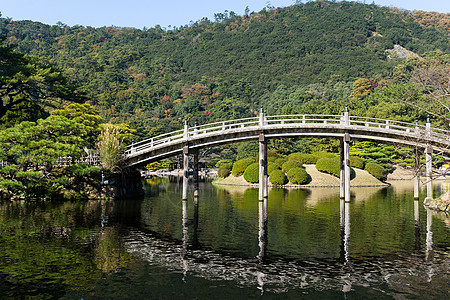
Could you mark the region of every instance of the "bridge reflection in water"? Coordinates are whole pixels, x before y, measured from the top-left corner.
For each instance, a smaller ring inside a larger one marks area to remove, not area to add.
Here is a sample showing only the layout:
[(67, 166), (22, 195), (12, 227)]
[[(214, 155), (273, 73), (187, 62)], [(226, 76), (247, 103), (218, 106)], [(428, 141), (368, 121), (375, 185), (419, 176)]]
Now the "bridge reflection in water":
[[(188, 283), (190, 276), (201, 277), (210, 280), (231, 280), (242, 286), (256, 286), (263, 295), (267, 286), (273, 292), (282, 292), (289, 286), (322, 290), (339, 290), (345, 293), (351, 291), (353, 285), (393, 284), (400, 277), (408, 278), (412, 274), (428, 274), (428, 282), (432, 281), (436, 266), (433, 262), (433, 249), (432, 214), (428, 209), (426, 215), (426, 235), (425, 262), (417, 256), (387, 261), (381, 260), (377, 261), (357, 259), (355, 264), (352, 260), (351, 251), (351, 229), (350, 211), (351, 203), (340, 199), (340, 230), (341, 248), (339, 262), (303, 261), (299, 263), (288, 263), (280, 261), (266, 261), (268, 244), (270, 240), (268, 233), (268, 226), (270, 222), (268, 211), (268, 200), (264, 199), (258, 203), (258, 253), (255, 258), (238, 258), (202, 247), (198, 241), (199, 208), (201, 204), (197, 196), (193, 201), (181, 200), (182, 243), (161, 240), (159, 236), (133, 229), (125, 240), (128, 250), (137, 254), (142, 258), (153, 264), (163, 266), (172, 271), (183, 273), (182, 280)], [(421, 240), (419, 208), (420, 204), (418, 200), (414, 200), (415, 242), (416, 251), (421, 249)], [(193, 217), (190, 221), (188, 216), (188, 202), (193, 204)], [(189, 240), (189, 231), (191, 231), (192, 241)]]

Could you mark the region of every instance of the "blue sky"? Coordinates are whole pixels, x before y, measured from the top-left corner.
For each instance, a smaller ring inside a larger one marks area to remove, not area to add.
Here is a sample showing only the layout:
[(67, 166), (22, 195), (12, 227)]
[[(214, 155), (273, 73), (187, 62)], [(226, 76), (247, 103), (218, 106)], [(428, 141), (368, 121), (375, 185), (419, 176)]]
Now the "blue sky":
[[(225, 1), (203, 0), (173, 0), (169, 1), (139, 0), (130, 0), (126, 1), (120, 0), (5, 0), (0, 6), (0, 11), (3, 17), (10, 17), (15, 20), (29, 20), (38, 21), (52, 25), (60, 21), (71, 26), (78, 24), (86, 26), (100, 27), (113, 25), (123, 27), (150, 28), (158, 24), (163, 27), (185, 25), (192, 21), (199, 20), (204, 17), (214, 20), (214, 13), (222, 12), (226, 10), (233, 11), (242, 16), (247, 5), (251, 11), (259, 11), (269, 3), (275, 7), (283, 7), (294, 4), (295, 0), (231, 0)], [(375, 3), (384, 6), (393, 6), (410, 10), (438, 11), (444, 13), (450, 13), (450, 0), (375, 0)], [(372, 3), (372, 0), (367, 0), (366, 3)]]

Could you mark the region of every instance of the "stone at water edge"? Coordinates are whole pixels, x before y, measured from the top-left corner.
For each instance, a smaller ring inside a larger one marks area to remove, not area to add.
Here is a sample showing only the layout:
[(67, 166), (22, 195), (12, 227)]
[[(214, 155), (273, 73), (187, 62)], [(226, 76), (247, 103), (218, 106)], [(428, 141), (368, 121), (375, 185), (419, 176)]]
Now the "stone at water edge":
[(447, 192), (442, 195), (439, 198), (429, 202), (428, 204), (426, 203), (427, 199), (425, 199), (424, 205), (429, 205), (430, 210), (431, 209), (447, 212), (450, 211), (450, 191), (448, 192)]

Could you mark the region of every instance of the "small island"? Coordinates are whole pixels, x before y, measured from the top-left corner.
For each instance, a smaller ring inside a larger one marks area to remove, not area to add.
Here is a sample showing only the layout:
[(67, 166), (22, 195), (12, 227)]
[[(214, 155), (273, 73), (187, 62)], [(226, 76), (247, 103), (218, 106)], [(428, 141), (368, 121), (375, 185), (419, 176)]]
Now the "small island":
[[(323, 152), (318, 152), (310, 154), (304, 153), (293, 153), (285, 157), (281, 156), (274, 152), (269, 152), (268, 159), (268, 166), (269, 186), (298, 187), (339, 187), (340, 183), (340, 160), (338, 154)], [(218, 172), (218, 177), (213, 183), (219, 185), (254, 185), (258, 183), (259, 179), (259, 166), (256, 162), (258, 157), (246, 157), (235, 162), (225, 161), (218, 162), (219, 167)], [(352, 186), (387, 186), (386, 180), (388, 173), (381, 165), (371, 161), (367, 162), (361, 158), (355, 156), (351, 158), (351, 176)]]

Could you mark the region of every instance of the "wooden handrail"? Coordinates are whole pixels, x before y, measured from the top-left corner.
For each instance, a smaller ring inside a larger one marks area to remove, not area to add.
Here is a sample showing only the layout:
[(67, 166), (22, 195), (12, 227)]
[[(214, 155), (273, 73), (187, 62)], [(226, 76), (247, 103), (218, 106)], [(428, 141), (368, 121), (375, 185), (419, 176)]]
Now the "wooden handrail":
[[(416, 124), (400, 121), (373, 118), (369, 117), (349, 116), (349, 123), (345, 125), (343, 116), (339, 115), (303, 114), (301, 115), (282, 115), (254, 117), (222, 121), (207, 124), (188, 127), (186, 136), (184, 130), (179, 130), (163, 134), (137, 142), (127, 147), (124, 153), (125, 157), (136, 154), (142, 151), (158, 149), (180, 141), (187, 142), (191, 139), (201, 138), (211, 135), (226, 134), (231, 131), (242, 130), (250, 130), (250, 128), (258, 127), (261, 130), (286, 126), (310, 127), (315, 125), (324, 126), (345, 127), (345, 129), (357, 128), (361, 126), (373, 128), (378, 128), (384, 132), (403, 132), (407, 135), (416, 134), (424, 135), (429, 133), (429, 138), (433, 137), (441, 140), (450, 141), (450, 131), (437, 128), (432, 128), (428, 129), (423, 125)], [(260, 120), (265, 121), (260, 124)]]

